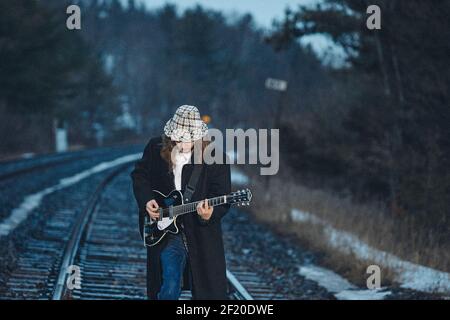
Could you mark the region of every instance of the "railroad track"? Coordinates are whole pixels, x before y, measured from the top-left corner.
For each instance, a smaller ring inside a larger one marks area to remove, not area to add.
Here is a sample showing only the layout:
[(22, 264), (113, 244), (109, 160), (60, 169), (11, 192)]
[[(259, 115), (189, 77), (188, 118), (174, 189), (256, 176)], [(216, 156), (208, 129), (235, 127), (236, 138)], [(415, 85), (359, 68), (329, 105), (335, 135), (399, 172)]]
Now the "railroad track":
[(53, 160), (43, 163), (36, 164), (13, 170), (8, 171), (4, 173), (0, 173), (0, 181), (18, 177), (19, 176), (28, 173), (35, 172), (49, 168), (51, 168), (55, 166), (72, 162), (79, 160), (87, 159), (93, 157), (88, 155), (71, 156), (66, 158)]
[[(54, 167), (60, 165), (82, 160), (89, 159), (102, 154), (106, 149), (107, 147), (92, 150), (87, 149), (80, 151), (75, 151), (58, 154), (56, 153), (45, 156), (32, 159), (23, 159), (0, 161), (0, 165), (2, 168), (2, 172), (0, 172), (0, 181), (18, 177), (24, 174), (35, 172)], [(111, 151), (120, 147), (108, 147)]]
[[(143, 250), (143, 244), (137, 235), (137, 220), (134, 215), (134, 210), (128, 210), (129, 215), (120, 210), (114, 210), (114, 200), (125, 204), (131, 200), (127, 193), (105, 192), (112, 182), (132, 164), (128, 163), (116, 168), (105, 177), (92, 195), (86, 207), (76, 218), (70, 210), (58, 211), (47, 221), (39, 237), (30, 239), (23, 247), (17, 266), (7, 281), (7, 292), (0, 292), (0, 298), (13, 299), (127, 299), (146, 299), (146, 250)], [(282, 298), (274, 293), (257, 274), (237, 265), (230, 265), (227, 271), (230, 299), (248, 300), (255, 299), (273, 299)], [(73, 265), (80, 270), (81, 287), (68, 288), (67, 283), (70, 276), (68, 272)], [(180, 299), (191, 299), (190, 291), (183, 291)], [(129, 186), (128, 174), (123, 182)], [(107, 201), (109, 197), (114, 197), (113, 201)]]
[[(132, 217), (128, 217), (121, 212), (114, 212), (114, 208), (104, 208), (99, 205), (102, 198), (102, 193), (114, 176), (105, 183), (94, 193), (89, 204), (81, 216), (77, 229), (73, 232), (65, 252), (52, 299), (58, 300), (63, 299), (142, 299), (145, 295), (145, 267), (146, 251), (142, 249), (143, 244), (135, 238), (137, 225), (129, 222), (137, 220)], [(69, 289), (66, 284), (68, 275), (67, 268), (72, 265), (79, 266), (81, 273), (81, 288)]]
[(0, 299), (51, 299), (57, 287), (57, 279), (62, 270), (68, 246), (73, 240), (73, 235), (77, 233), (83, 216), (89, 213), (89, 207), (95, 203), (95, 199), (110, 182), (116, 176), (131, 164), (125, 164), (108, 173), (97, 188), (88, 205), (81, 215), (75, 216), (73, 210), (58, 210), (45, 222), (40, 231), (36, 231), (20, 244), (20, 255), (17, 259), (15, 267), (8, 275), (5, 285), (2, 285), (0, 289)]

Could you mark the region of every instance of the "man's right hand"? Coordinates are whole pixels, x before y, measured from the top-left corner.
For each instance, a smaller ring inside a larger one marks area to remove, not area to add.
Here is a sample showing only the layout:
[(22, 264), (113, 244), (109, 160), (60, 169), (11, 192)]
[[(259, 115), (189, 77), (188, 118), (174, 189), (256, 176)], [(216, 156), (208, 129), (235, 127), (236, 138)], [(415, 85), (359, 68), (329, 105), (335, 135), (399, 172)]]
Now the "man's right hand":
[(146, 205), (146, 209), (151, 219), (155, 220), (159, 218), (159, 210), (158, 212), (159, 207), (157, 203), (153, 198), (152, 200), (148, 201)]

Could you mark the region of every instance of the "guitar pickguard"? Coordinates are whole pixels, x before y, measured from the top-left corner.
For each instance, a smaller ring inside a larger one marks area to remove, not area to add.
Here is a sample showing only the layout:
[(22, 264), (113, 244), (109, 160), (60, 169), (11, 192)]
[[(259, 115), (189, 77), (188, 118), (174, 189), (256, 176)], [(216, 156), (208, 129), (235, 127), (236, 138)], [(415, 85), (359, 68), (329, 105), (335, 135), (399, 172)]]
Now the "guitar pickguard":
[(163, 218), (162, 221), (158, 221), (157, 224), (158, 229), (162, 231), (163, 230), (164, 230), (171, 225), (174, 221), (174, 219), (168, 218)]

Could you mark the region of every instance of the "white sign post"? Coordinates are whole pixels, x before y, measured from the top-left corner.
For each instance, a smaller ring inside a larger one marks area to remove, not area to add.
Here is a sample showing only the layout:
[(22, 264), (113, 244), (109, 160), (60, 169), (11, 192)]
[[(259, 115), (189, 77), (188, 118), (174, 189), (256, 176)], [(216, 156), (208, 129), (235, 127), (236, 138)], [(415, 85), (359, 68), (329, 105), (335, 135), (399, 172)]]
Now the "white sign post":
[(55, 145), (55, 151), (59, 153), (60, 152), (64, 152), (68, 150), (68, 143), (67, 130), (66, 126), (64, 122), (59, 122), (59, 121), (55, 119), (54, 122)]
[(280, 91), (286, 91), (287, 89), (287, 85), (288, 85), (287, 81), (278, 79), (268, 78), (267, 77), (265, 84), (266, 88), (273, 90)]

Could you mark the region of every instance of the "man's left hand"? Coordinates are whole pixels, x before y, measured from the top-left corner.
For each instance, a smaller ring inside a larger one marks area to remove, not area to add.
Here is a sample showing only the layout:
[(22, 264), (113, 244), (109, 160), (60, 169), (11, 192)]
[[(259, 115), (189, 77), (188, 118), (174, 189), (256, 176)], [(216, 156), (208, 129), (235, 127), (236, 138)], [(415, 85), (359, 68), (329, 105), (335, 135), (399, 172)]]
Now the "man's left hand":
[(200, 202), (197, 206), (197, 213), (205, 220), (209, 220), (213, 212), (213, 207), (208, 205), (208, 202), (206, 198), (205, 200)]

